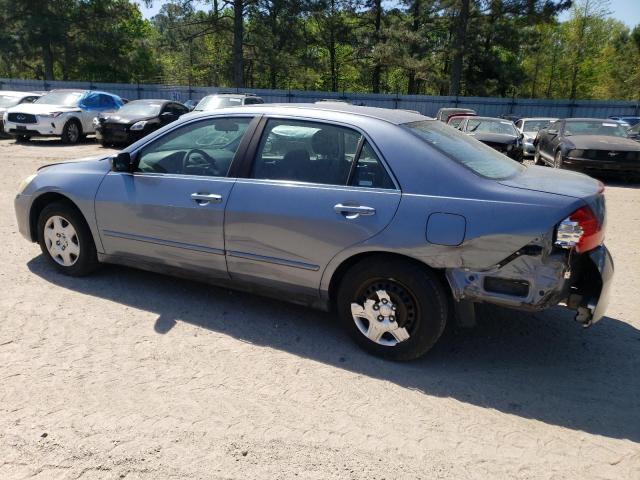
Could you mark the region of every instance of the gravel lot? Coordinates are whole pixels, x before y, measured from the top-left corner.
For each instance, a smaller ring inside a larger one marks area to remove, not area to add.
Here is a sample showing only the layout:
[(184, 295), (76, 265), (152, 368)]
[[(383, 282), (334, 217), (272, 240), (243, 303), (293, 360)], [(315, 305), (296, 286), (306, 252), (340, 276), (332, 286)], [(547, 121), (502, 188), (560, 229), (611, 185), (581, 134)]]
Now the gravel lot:
[(410, 364), (393, 364), (364, 355), (341, 331), (331, 315), (249, 295), (120, 267), (106, 266), (89, 278), (75, 279), (61, 276), (46, 265), (36, 244), (29, 244), (18, 234), (12, 202), (19, 181), (44, 163), (108, 152), (89, 141), (81, 146), (62, 146), (54, 141), (36, 141), (24, 146), (0, 139), (0, 265), (0, 479), (46, 479), (283, 478), (326, 479), (438, 478), (483, 479), (640, 478), (640, 189), (633, 185), (608, 185), (608, 243), (618, 267), (608, 317), (589, 329), (581, 329), (562, 308), (534, 316), (493, 308), (482, 308), (478, 328), (445, 338), (428, 357)]

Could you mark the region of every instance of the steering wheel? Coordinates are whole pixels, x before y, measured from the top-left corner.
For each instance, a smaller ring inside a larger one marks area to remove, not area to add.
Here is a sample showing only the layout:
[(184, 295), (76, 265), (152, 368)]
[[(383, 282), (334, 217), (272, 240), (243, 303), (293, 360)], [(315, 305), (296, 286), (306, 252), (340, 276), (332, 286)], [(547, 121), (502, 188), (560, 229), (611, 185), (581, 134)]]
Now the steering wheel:
[[(216, 164), (216, 160), (203, 150), (198, 148), (191, 150), (185, 155), (183, 165), (183, 174), (189, 174), (189, 169), (200, 169), (203, 173), (217, 176), (219, 172)], [(195, 155), (199, 155), (203, 161), (195, 162), (192, 163), (191, 157)], [(193, 173), (194, 175), (198, 175), (198, 173)]]

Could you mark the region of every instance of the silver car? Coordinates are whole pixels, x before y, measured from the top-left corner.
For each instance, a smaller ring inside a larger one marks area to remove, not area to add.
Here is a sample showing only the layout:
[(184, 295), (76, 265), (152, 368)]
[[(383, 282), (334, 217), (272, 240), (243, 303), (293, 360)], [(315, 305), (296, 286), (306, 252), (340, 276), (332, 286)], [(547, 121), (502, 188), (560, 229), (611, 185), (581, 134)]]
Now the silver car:
[(43, 168), (24, 181), (14, 202), (20, 231), (29, 241), (38, 242), (48, 262), (63, 273), (76, 276), (88, 274), (104, 261), (204, 280), (337, 312), (345, 328), (362, 347), (377, 355), (398, 360), (414, 359), (428, 351), (440, 337), (448, 321), (472, 321), (475, 302), (486, 302), (535, 312), (562, 303), (576, 311), (577, 321), (587, 326), (603, 317), (614, 267), (603, 242), (605, 218), (603, 184), (582, 174), (520, 164), (443, 123), (412, 112), (334, 104), (250, 106), (189, 115), (145, 137), (116, 156), (53, 165)]

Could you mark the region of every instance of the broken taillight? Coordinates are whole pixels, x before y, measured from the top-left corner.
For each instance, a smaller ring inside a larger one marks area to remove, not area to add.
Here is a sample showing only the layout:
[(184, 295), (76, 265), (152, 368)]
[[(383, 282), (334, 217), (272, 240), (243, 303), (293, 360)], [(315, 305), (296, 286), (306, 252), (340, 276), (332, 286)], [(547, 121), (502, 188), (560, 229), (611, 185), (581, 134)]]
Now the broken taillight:
[(574, 212), (559, 224), (557, 228), (555, 245), (565, 248), (575, 248), (576, 252), (581, 253), (591, 250), (602, 244), (604, 237), (604, 229), (597, 217), (588, 206), (583, 206)]

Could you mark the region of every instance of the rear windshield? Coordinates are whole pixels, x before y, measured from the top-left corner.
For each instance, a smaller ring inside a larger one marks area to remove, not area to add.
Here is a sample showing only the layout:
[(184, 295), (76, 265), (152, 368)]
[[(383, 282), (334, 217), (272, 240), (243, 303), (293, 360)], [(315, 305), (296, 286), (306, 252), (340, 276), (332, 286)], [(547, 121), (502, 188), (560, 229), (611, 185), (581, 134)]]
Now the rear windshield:
[(237, 106), (242, 106), (242, 97), (230, 97), (210, 96), (206, 96), (198, 103), (194, 110), (197, 111), (207, 111), (216, 109), (221, 108)]
[(404, 124), (407, 128), (424, 141), (453, 160), (459, 163), (485, 178), (494, 179), (505, 179), (525, 170), (524, 166), (475, 139), (438, 121), (432, 119)]

